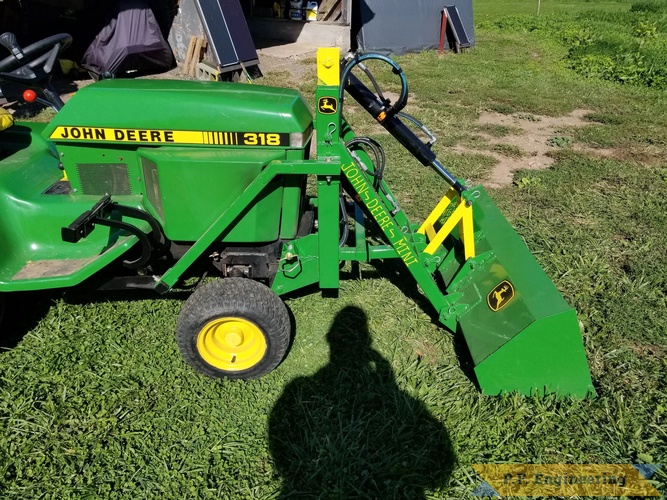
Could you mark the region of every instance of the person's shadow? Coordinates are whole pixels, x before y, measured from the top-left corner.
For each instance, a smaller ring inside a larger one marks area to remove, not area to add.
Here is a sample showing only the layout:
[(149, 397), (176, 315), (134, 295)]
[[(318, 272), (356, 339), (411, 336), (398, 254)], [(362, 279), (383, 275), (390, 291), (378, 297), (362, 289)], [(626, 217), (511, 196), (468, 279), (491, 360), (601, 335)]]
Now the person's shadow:
[(321, 498), (360, 498), (397, 499), (424, 498), (424, 489), (436, 487), (445, 483), (455, 462), (455, 457), (446, 429), (430, 415), (423, 403), (401, 390), (397, 385), (390, 364), (372, 346), (365, 313), (357, 307), (345, 307), (335, 318), (327, 336), (330, 347), (330, 363), (312, 376), (299, 378), (289, 383), (271, 413), (269, 423), (270, 450), (283, 482), (282, 497)]

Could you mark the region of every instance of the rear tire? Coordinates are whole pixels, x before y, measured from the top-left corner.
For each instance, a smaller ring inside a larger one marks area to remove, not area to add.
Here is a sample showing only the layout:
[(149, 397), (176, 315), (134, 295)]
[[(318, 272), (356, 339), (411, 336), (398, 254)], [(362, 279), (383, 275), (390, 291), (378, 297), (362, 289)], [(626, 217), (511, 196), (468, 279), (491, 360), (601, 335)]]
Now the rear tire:
[(208, 283), (197, 289), (186, 301), (179, 316), (176, 333), (177, 343), (184, 358), (194, 368), (211, 378), (249, 379), (261, 377), (276, 368), (284, 358), (290, 342), (291, 322), (286, 306), (273, 291), (261, 283), (245, 278), (224, 278)]

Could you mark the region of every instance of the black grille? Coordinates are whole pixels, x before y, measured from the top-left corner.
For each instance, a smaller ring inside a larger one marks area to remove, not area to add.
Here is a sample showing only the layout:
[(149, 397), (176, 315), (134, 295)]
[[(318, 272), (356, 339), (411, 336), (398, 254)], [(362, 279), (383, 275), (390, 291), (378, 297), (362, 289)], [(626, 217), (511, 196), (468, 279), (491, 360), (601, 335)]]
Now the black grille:
[(127, 165), (123, 163), (96, 163), (92, 164), (77, 164), (77, 169), (83, 193), (101, 195), (107, 194), (112, 195), (126, 195), (131, 194), (131, 191)]

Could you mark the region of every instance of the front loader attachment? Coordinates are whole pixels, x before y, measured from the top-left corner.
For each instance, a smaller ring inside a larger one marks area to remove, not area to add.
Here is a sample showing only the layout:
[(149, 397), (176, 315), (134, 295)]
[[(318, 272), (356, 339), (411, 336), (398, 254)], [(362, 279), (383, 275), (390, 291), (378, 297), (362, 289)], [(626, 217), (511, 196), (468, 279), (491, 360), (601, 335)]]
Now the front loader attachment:
[[(358, 227), (369, 221), (383, 232), (387, 243), (403, 261), (425, 295), (438, 312), (439, 320), (450, 329), (464, 337), (472, 359), (477, 380), (483, 393), (491, 395), (514, 392), (526, 395), (553, 393), (581, 398), (595, 395), (588, 368), (576, 312), (566, 302), (518, 235), (482, 187), (467, 187), (440, 164), (431, 148), (434, 138), (426, 128), (416, 120), (400, 112), (407, 99), (407, 86), (400, 67), (386, 57), (378, 55), (357, 55), (343, 67), (341, 82), (349, 94), (424, 165), (434, 168), (450, 186), (444, 197), (421, 226), (412, 225), (398, 205), (393, 195), (363, 145), (373, 141), (367, 138), (356, 138), (345, 121), (341, 120), (341, 138), (346, 147), (341, 154), (344, 187), (366, 215), (354, 219)], [(355, 65), (366, 71), (363, 61), (371, 58), (380, 59), (389, 63), (402, 82), (401, 96), (393, 106), (384, 98), (379, 98), (350, 72)], [(356, 238), (356, 249), (348, 255), (387, 258), (386, 248), (368, 245), (364, 238)], [(318, 111), (318, 134), (324, 135), (336, 125), (332, 117)], [(433, 139), (425, 143), (405, 124), (410, 120)], [(318, 88), (318, 100), (337, 98), (326, 85)], [(324, 83), (331, 72), (330, 64), (320, 78)], [(342, 248), (341, 257), (349, 254)]]
[[(474, 230), (472, 238), (466, 232), (462, 222), (440, 249), (444, 254), (438, 270), (451, 305), (440, 312), (440, 320), (451, 329), (463, 335), (470, 353), (479, 386), (486, 395), (517, 391), (522, 394), (551, 393), (581, 397), (594, 394), (576, 313), (566, 302), (518, 235), (504, 217), (483, 188), (479, 186), (466, 190), (466, 197), (473, 200), (471, 207)], [(462, 258), (452, 258), (452, 253), (460, 252), (462, 246), (469, 255), (471, 242), (474, 241), (474, 256), (469, 256), (462, 265)], [(457, 205), (464, 208), (466, 202), (464, 197)]]

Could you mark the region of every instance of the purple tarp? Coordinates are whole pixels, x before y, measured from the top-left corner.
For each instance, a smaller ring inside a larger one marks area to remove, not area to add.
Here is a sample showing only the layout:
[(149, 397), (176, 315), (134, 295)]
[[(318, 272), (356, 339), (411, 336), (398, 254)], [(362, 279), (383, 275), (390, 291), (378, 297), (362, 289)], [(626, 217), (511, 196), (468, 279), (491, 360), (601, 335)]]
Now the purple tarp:
[(118, 0), (116, 12), (87, 49), (83, 57), (82, 66), (102, 78), (117, 77), (128, 77), (170, 70), (174, 65), (174, 58), (170, 47), (163, 37), (152, 10), (144, 0)]

